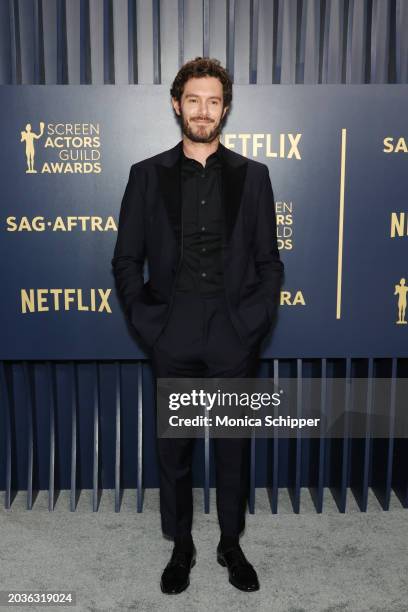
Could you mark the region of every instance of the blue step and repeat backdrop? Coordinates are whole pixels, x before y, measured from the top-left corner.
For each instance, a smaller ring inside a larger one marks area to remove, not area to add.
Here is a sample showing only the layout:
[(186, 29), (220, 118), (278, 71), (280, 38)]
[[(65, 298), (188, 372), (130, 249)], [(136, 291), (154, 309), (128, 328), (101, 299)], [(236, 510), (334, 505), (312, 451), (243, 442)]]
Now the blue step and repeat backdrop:
[[(235, 86), (233, 105), (221, 139), (228, 148), (268, 165), (274, 193), (280, 254), (286, 268), (276, 328), (264, 344), (263, 357), (408, 357), (408, 313), (406, 309), (408, 289), (408, 87), (403, 85), (305, 86)], [(120, 207), (131, 164), (174, 146), (182, 138), (171, 107), (168, 88), (164, 86), (1, 86), (1, 171), (0, 305), (0, 359), (136, 359), (146, 356), (125, 321), (116, 292), (111, 267)]]

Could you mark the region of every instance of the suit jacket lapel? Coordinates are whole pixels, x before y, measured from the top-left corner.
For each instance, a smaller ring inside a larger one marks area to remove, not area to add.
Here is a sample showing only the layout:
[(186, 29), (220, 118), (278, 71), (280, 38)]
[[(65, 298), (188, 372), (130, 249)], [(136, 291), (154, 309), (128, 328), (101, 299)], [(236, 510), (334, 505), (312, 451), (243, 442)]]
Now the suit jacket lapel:
[[(229, 244), (240, 206), (246, 177), (247, 162), (237, 158), (225, 147), (219, 142), (222, 165), (221, 175), (222, 189), (222, 201), (224, 221), (224, 244)], [(180, 243), (181, 229), (181, 160), (182, 140), (168, 152), (168, 158), (165, 164), (157, 164), (159, 186), (171, 225), (178, 243)]]
[(229, 152), (229, 150), (220, 143), (221, 150), (222, 166), (221, 177), (222, 175), (222, 198), (224, 213), (224, 243), (228, 244), (231, 238), (240, 206), (242, 198), (246, 176), (248, 162), (239, 160), (238, 164)]
[(181, 235), (181, 153), (182, 141), (181, 141), (168, 152), (168, 159), (166, 164), (157, 164), (158, 179), (159, 187), (175, 237), (178, 242)]

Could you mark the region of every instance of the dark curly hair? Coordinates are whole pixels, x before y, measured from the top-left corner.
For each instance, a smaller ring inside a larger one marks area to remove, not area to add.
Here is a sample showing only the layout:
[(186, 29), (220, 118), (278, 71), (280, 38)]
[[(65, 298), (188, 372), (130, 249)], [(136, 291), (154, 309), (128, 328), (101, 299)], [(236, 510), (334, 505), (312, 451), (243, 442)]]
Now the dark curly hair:
[(171, 96), (179, 101), (180, 103), (185, 83), (191, 78), (198, 78), (208, 76), (216, 77), (221, 81), (223, 89), (223, 107), (230, 106), (232, 99), (232, 81), (226, 69), (223, 68), (219, 60), (213, 58), (203, 57), (198, 57), (187, 62), (181, 67), (174, 80), (170, 90)]

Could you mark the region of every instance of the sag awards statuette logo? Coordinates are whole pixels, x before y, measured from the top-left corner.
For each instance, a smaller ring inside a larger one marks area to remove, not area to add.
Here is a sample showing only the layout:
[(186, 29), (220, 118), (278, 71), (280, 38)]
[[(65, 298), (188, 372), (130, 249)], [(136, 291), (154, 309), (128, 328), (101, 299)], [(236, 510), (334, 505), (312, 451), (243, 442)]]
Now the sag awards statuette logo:
[(25, 141), (25, 151), (27, 164), (27, 168), (26, 173), (38, 173), (34, 168), (34, 162), (35, 152), (34, 141), (42, 137), (43, 136), (45, 123), (40, 121), (40, 132), (41, 133), (37, 134), (32, 131), (32, 127), (30, 123), (27, 124), (25, 131), (21, 131), (21, 138), (20, 142)]
[(408, 286), (406, 286), (406, 279), (401, 277), (399, 284), (395, 284), (395, 290), (394, 295), (398, 295), (398, 319), (395, 324), (399, 324), (405, 325), (408, 323), (405, 319), (405, 315), (407, 303)]
[[(34, 167), (34, 161), (36, 157), (36, 165), (40, 168), (38, 172), (48, 174), (101, 174), (100, 129), (99, 123), (66, 123), (46, 124), (41, 120), (39, 134), (33, 131), (31, 123), (27, 123), (25, 130), (21, 131), (21, 137), (20, 142), (25, 142), (25, 149), (27, 169), (25, 174), (34, 174), (38, 171)], [(42, 139), (40, 143), (35, 144), (35, 140)], [(37, 162), (40, 156), (41, 165)]]

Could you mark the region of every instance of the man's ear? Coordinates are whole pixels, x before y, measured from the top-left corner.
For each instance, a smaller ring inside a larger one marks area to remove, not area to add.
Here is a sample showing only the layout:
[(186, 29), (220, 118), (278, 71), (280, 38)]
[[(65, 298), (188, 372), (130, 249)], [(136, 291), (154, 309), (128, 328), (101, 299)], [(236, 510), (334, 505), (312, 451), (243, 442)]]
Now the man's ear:
[(224, 119), (224, 118), (227, 113), (229, 109), (229, 106), (225, 106), (227, 107), (224, 107), (222, 115), (222, 119)]
[(176, 114), (180, 116), (180, 106), (179, 102), (176, 98), (172, 97), (172, 104), (174, 109), (176, 113)]

